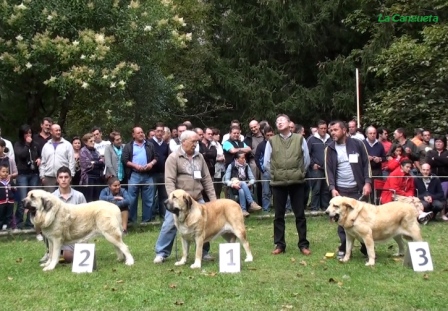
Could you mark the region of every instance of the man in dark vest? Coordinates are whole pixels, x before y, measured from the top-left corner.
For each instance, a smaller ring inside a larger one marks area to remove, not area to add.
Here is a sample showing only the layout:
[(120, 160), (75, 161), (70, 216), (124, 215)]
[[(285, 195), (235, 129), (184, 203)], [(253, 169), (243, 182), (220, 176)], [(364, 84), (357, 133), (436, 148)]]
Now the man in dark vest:
[(270, 171), (275, 213), (274, 224), (274, 240), (275, 248), (272, 254), (277, 255), (285, 252), (286, 248), (285, 235), (285, 214), (287, 198), (289, 194), (291, 201), (291, 206), (295, 216), (296, 227), (299, 237), (298, 247), (303, 255), (310, 255), (309, 242), (306, 238), (307, 228), (306, 229), (305, 207), (303, 198), (304, 192), (305, 175), (310, 162), (310, 160), (307, 143), (302, 135), (290, 132), (289, 125), (290, 120), (287, 115), (281, 114), (276, 118), (276, 124), (279, 134), (272, 137), (266, 145), (264, 160), (264, 168)]
[(233, 162), (235, 156), (238, 152), (242, 152), (246, 154), (250, 153), (251, 152), (251, 148), (245, 144), (245, 143), (240, 140), (240, 135), (241, 131), (239, 126), (231, 126), (229, 139), (227, 141), (223, 142), (223, 148), (225, 160), (225, 167), (227, 168), (228, 165)]

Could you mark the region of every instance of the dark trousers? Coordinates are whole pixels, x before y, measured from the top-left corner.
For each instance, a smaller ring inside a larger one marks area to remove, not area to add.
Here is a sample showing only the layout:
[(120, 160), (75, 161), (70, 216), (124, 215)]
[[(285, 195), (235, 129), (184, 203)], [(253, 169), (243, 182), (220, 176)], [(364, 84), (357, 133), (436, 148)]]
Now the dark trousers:
[(443, 210), (445, 206), (445, 203), (441, 201), (437, 200), (433, 200), (432, 203), (429, 203), (424, 200), (419, 200), (421, 201), (424, 208), (424, 212), (427, 212), (432, 211), (435, 218), (435, 215)]
[(275, 213), (274, 224), (274, 243), (277, 248), (286, 249), (285, 234), (285, 219), (286, 203), (288, 195), (290, 196), (292, 210), (294, 211), (296, 227), (299, 236), (298, 249), (309, 248), (309, 242), (306, 238), (307, 229), (306, 224), (304, 200), (303, 198), (304, 194), (304, 183), (301, 184), (296, 184), (285, 186), (273, 186), (272, 189)]
[(168, 197), (166, 189), (164, 182), (164, 178), (165, 174), (163, 173), (157, 173), (153, 175), (154, 184), (155, 182), (156, 186), (156, 196), (157, 200), (154, 200), (153, 207), (153, 212), (157, 212), (152, 214), (157, 214), (158, 212), (159, 217), (163, 220), (166, 212), (164, 203), (165, 201)]
[[(341, 196), (349, 197), (357, 200), (361, 197), (362, 193), (359, 191), (357, 187), (351, 189), (338, 187), (337, 190)], [(344, 229), (342, 226), (338, 225), (338, 229), (337, 230), (339, 238), (341, 243), (339, 247), (339, 251), (346, 253), (346, 234)], [(362, 248), (365, 248), (365, 246), (362, 242)]]
[(84, 195), (87, 203), (94, 201), (99, 200), (99, 196), (102, 189), (103, 188), (99, 186), (103, 183), (99, 175), (98, 177), (88, 176), (88, 185), (86, 185), (79, 189)]
[[(311, 169), (308, 174), (310, 178), (314, 178), (311, 180), (309, 182), (311, 190), (311, 202), (310, 206), (312, 211), (319, 211), (320, 209), (325, 210), (329, 205), (330, 198), (330, 194), (328, 186), (325, 179), (325, 172), (319, 169), (317, 170)], [(321, 179), (314, 179), (315, 178), (323, 178)]]
[(214, 178), (214, 184), (215, 194), (217, 199), (220, 199), (223, 186), (223, 182), (222, 181), (223, 177), (222, 173), (220, 178)]
[(0, 204), (0, 230), (1, 230), (3, 225), (6, 225), (9, 229), (12, 218), (14, 209), (14, 203), (3, 203), (5, 204)]

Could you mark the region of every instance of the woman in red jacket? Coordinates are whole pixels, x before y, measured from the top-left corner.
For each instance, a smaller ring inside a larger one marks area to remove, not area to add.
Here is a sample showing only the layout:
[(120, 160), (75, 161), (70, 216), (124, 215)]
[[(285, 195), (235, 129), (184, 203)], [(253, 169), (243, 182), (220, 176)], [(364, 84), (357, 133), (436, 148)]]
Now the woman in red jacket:
[[(386, 181), (384, 188), (387, 189), (394, 190), (396, 195), (395, 197), (395, 201), (398, 201), (411, 204), (417, 209), (418, 213), (418, 221), (421, 223), (426, 224), (432, 216), (432, 212), (425, 213), (423, 206), (419, 198), (414, 196), (415, 191), (415, 187), (413, 177), (411, 177), (410, 172), (412, 168), (412, 161), (406, 160), (401, 161), (400, 168), (395, 169), (389, 176)], [(393, 195), (393, 191), (383, 190), (381, 196), (381, 203), (383, 204), (394, 201)]]

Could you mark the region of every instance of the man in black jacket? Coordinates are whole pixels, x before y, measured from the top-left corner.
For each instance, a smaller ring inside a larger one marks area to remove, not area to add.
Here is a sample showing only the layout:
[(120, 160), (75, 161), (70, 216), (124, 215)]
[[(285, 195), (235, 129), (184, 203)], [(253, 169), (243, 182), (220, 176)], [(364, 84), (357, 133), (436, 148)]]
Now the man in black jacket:
[[(209, 128), (205, 128), (205, 132), (200, 128), (195, 128), (194, 131), (198, 134), (200, 141), (198, 142), (199, 146), (199, 153), (202, 154), (206, 163), (211, 176), (214, 176), (215, 172), (215, 167), (217, 154), (216, 143), (212, 140), (213, 136), (213, 131)], [(203, 193), (205, 203), (210, 201), (204, 190)]]
[(141, 127), (134, 127), (132, 135), (134, 140), (125, 145), (122, 154), (122, 161), (125, 168), (125, 172), (129, 182), (128, 190), (131, 200), (130, 205), (129, 218), (131, 222), (137, 222), (137, 215), (138, 195), (141, 190), (142, 197), (142, 222), (149, 222), (152, 218), (152, 209), (155, 193), (155, 189), (153, 177), (154, 171), (153, 169), (159, 159), (152, 143), (148, 143), (145, 139), (145, 135)]
[[(344, 122), (340, 121), (334, 121), (330, 123), (330, 134), (333, 140), (325, 150), (325, 168), (327, 183), (332, 196), (344, 196), (356, 199), (362, 199), (367, 200), (371, 192), (371, 170), (368, 155), (365, 146), (361, 140), (353, 138), (347, 136), (347, 128)], [(339, 247), (338, 259), (342, 259), (345, 255), (346, 249), (346, 237), (344, 228), (338, 225), (338, 233), (341, 243)], [(363, 243), (360, 251), (366, 256), (367, 252), (365, 245)]]
[(318, 131), (314, 135), (310, 136), (307, 142), (310, 156), (310, 163), (308, 175), (311, 178), (310, 185), (312, 195), (311, 200), (311, 213), (314, 214), (321, 209), (325, 210), (328, 207), (330, 199), (330, 195), (328, 187), (325, 180), (325, 163), (324, 154), (325, 149), (332, 141), (329, 134), (327, 132), (327, 126), (326, 121), (320, 120), (317, 125)]
[(426, 163), (421, 166), (421, 175), (414, 179), (415, 187), (417, 189), (418, 197), (422, 203), (424, 208), (424, 212), (433, 212), (433, 218), (435, 218), (437, 213), (442, 211), (445, 206), (445, 202), (444, 193), (439, 178), (435, 175), (431, 174), (431, 169), (430, 164)]

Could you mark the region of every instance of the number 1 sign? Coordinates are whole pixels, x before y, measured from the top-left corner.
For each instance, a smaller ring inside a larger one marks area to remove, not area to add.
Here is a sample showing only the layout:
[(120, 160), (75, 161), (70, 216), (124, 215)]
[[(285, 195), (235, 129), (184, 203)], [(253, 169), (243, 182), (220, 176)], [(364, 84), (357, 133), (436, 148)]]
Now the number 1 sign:
[(220, 273), (239, 273), (241, 268), (240, 249), (240, 243), (224, 243), (219, 245), (219, 261)]
[(95, 244), (91, 244), (77, 243), (74, 248), (72, 272), (78, 273), (82, 273), (86, 272), (90, 273), (93, 271), (94, 267), (95, 248)]

